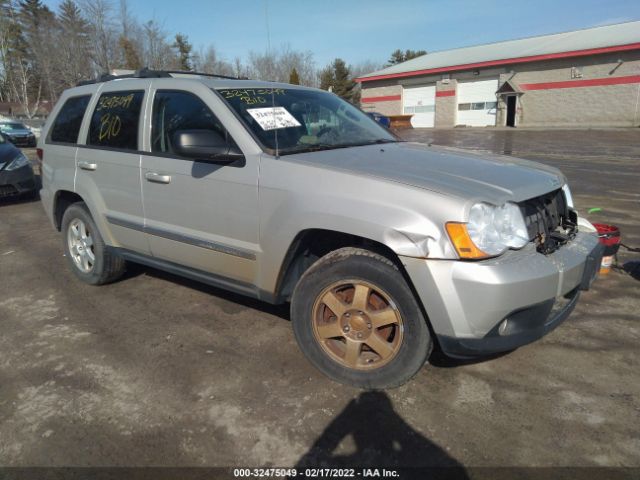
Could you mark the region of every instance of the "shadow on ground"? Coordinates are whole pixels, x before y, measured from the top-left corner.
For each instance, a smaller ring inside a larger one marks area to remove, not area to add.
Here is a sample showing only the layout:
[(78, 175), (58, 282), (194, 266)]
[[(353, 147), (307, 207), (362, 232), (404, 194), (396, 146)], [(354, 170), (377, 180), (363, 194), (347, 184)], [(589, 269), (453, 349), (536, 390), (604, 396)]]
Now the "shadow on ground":
[(288, 321), (290, 320), (289, 307), (288, 303), (276, 305), (270, 303), (215, 287), (204, 283), (151, 267), (144, 265), (128, 262), (126, 271), (123, 280), (136, 277), (143, 274), (177, 284), (192, 289), (199, 291), (208, 295), (212, 295), (233, 303), (279, 317)]
[(633, 261), (629, 261), (625, 263), (622, 267), (623, 270), (633, 278), (636, 280), (640, 280), (640, 261), (635, 260)]
[(385, 467), (425, 467), (444, 468), (456, 478), (467, 478), (462, 465), (444, 450), (407, 424), (395, 411), (388, 396), (382, 392), (363, 392), (356, 398), (350, 401), (344, 409), (328, 426), (307, 452), (297, 462), (296, 468), (313, 467), (351, 468), (356, 467), (380, 468)]

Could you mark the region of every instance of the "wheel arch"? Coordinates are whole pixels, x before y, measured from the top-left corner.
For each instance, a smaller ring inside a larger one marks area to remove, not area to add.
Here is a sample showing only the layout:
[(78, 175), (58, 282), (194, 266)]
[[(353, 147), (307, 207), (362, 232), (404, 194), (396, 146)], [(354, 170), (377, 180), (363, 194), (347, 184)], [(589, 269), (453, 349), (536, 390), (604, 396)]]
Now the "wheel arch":
[(302, 275), (316, 260), (331, 252), (344, 247), (353, 247), (362, 248), (380, 254), (395, 264), (401, 272), (412, 289), (413, 285), (399, 256), (388, 246), (378, 241), (354, 234), (320, 228), (309, 228), (299, 232), (290, 244), (281, 265), (276, 285), (275, 298), (278, 304), (289, 300), (295, 286)]
[(53, 205), (53, 214), (54, 224), (57, 230), (61, 231), (63, 217), (65, 212), (70, 205), (80, 202), (84, 202), (84, 199), (76, 193), (68, 190), (60, 190), (55, 193)]

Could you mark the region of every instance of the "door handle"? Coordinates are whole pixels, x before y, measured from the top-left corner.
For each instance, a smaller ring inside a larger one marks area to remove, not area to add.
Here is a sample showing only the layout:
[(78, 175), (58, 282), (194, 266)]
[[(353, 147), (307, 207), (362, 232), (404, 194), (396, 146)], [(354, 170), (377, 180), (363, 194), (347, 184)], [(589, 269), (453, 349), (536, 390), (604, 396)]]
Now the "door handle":
[(87, 161), (79, 161), (78, 163), (78, 167), (84, 170), (93, 171), (97, 170), (97, 164), (95, 163), (91, 163)]
[(171, 176), (169, 175), (165, 175), (154, 172), (148, 172), (144, 174), (147, 181), (155, 183), (168, 184), (171, 182)]

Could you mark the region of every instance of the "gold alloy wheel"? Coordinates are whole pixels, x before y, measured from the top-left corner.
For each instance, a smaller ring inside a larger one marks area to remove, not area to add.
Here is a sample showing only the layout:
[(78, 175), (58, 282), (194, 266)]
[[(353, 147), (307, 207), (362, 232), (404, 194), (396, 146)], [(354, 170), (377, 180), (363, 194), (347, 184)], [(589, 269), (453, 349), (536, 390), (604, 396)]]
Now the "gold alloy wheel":
[(361, 280), (341, 280), (324, 289), (314, 303), (312, 320), (314, 336), (324, 351), (334, 360), (343, 366), (352, 369), (363, 370), (380, 368), (394, 358), (402, 345), (403, 335), (403, 321), (399, 310), (388, 294), (376, 286)]

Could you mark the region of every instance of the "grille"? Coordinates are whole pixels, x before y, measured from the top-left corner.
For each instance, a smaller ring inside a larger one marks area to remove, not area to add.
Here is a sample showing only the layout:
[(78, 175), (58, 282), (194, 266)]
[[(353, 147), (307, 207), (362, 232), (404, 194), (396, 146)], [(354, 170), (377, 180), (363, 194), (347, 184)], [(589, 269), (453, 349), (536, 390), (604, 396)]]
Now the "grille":
[(10, 185), (0, 185), (0, 197), (3, 197), (15, 195), (19, 192), (17, 190), (14, 186)]
[(543, 253), (550, 253), (554, 251), (573, 237), (577, 219), (574, 212), (569, 209), (563, 191), (559, 189), (550, 193), (521, 202), (519, 206), (524, 216), (529, 238), (536, 241), (539, 250)]

